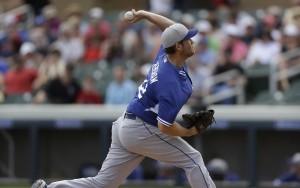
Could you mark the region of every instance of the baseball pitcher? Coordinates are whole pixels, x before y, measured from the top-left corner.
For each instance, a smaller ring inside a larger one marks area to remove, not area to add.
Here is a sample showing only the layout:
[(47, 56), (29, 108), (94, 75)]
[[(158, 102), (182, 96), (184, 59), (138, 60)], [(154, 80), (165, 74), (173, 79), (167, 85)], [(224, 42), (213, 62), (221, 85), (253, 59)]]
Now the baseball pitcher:
[(125, 19), (130, 25), (142, 19), (146, 19), (155, 25), (162, 31), (161, 40), (162, 44), (149, 72), (144, 81), (139, 87), (134, 98), (128, 106), (126, 112), (113, 123), (112, 128), (112, 140), (110, 149), (100, 171), (97, 176), (93, 177), (79, 179), (58, 181), (48, 185), (42, 180), (37, 180), (31, 187), (36, 188), (114, 188), (118, 187), (143, 159), (147, 157), (184, 169), (186, 173), (188, 180), (192, 188), (215, 188), (215, 185), (210, 176), (204, 164), (201, 154), (181, 138), (198, 134), (204, 130), (213, 122), (213, 110), (183, 116), (184, 120), (189, 124), (186, 128), (175, 121), (177, 114), (192, 94), (192, 82), (188, 74), (185, 60), (195, 53), (192, 38), (199, 32), (195, 29), (188, 30), (185, 26), (179, 23), (175, 23), (171, 20), (163, 16), (142, 10), (137, 11), (133, 10), (125, 15)]

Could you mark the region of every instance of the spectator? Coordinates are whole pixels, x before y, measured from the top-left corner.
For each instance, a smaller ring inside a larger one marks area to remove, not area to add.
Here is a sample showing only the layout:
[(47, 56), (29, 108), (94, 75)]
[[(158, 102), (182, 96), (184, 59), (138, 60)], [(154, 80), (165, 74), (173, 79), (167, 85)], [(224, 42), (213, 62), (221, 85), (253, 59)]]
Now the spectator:
[(2, 75), (6, 74), (9, 69), (9, 66), (7, 62), (4, 58), (0, 58), (0, 74), (4, 74)]
[(210, 160), (207, 165), (207, 169), (209, 172), (213, 180), (219, 181), (230, 182), (235, 182), (239, 180), (239, 179), (238, 175), (234, 173), (229, 171), (229, 166), (227, 162), (223, 159), (219, 158), (214, 158)]
[(19, 53), (20, 53), (21, 57), (24, 62), (25, 66), (29, 68), (38, 69), (39, 66), (43, 58), (43, 55), (42, 55), (35, 50), (37, 50), (34, 44), (30, 42), (26, 42), (21, 45)]
[(126, 77), (126, 73), (125, 69), (121, 66), (118, 65), (113, 68), (113, 78), (114, 80), (109, 84), (107, 89), (106, 92), (106, 98), (105, 103), (108, 104), (129, 104), (129, 103), (134, 96), (136, 92), (137, 87), (136, 83)]
[(110, 37), (111, 33), (111, 26), (109, 22), (104, 19), (104, 11), (102, 8), (98, 7), (93, 7), (95, 8), (91, 8), (88, 13), (90, 19), (87, 27), (85, 31), (85, 39), (87, 40), (97, 37), (95, 38), (99, 38), (101, 41), (102, 42), (106, 40)]
[(148, 0), (149, 2), (149, 8), (150, 12), (156, 13), (164, 15), (168, 15), (172, 10), (174, 5), (174, 0)]
[(279, 41), (281, 37), (281, 34), (277, 26), (278, 22), (277, 24), (276, 16), (270, 14), (266, 14), (262, 19), (262, 21), (258, 24), (256, 32), (256, 34), (258, 37), (263, 35), (264, 33), (269, 32), (270, 32), (271, 36), (275, 41)]
[(55, 47), (57, 47), (61, 53), (63, 60), (69, 63), (75, 64), (80, 62), (81, 61), (84, 54), (84, 50), (85, 50), (83, 42), (81, 38), (77, 36), (74, 36), (72, 32), (72, 28), (70, 24), (67, 22), (65, 22), (61, 24), (60, 29), (60, 34), (61, 34), (56, 42), (54, 43)]
[(246, 57), (248, 52), (248, 48), (246, 44), (242, 41), (240, 39), (241, 33), (239, 29), (236, 25), (232, 24), (227, 24), (224, 29), (224, 30), (227, 35), (227, 40), (221, 49), (222, 52), (220, 53), (227, 53), (224, 51), (230, 51), (229, 55), (229, 61), (235, 64), (240, 64)]
[(84, 78), (82, 86), (82, 89), (79, 93), (76, 100), (76, 103), (81, 104), (102, 104), (103, 102), (102, 98), (98, 92), (97, 91), (95, 87), (95, 80), (90, 76), (88, 76)]
[(241, 40), (249, 47), (256, 38), (256, 22), (254, 18), (250, 16), (247, 16), (240, 20), (240, 22), (241, 26), (243, 35), (241, 36)]
[(159, 47), (160, 49), (160, 44), (161, 38), (160, 40), (161, 31), (156, 28), (154, 24), (146, 22), (144, 27), (141, 33), (142, 37), (143, 47), (142, 54), (143, 52), (143, 62), (151, 62), (152, 59), (154, 59), (156, 54), (154, 52), (158, 51)]
[(206, 20), (201, 20), (196, 22), (194, 27), (198, 29), (198, 34), (194, 37), (193, 38), (194, 41), (197, 45), (200, 41), (200, 40), (204, 38), (204, 39), (208, 40), (209, 43), (211, 39), (210, 34), (212, 30), (212, 26), (210, 22)]
[(79, 83), (77, 81), (73, 76), (73, 69), (74, 69), (72, 64), (68, 64), (66, 67), (65, 71), (56, 78), (52, 80), (49, 80), (49, 81), (45, 86), (44, 90), (42, 90), (38, 93), (37, 94), (35, 103), (43, 103), (48, 102), (54, 104), (66, 104), (75, 103), (80, 90), (81, 90)]
[(46, 24), (45, 18), (42, 16), (37, 16), (35, 19), (35, 24), (29, 31), (29, 41), (31, 41), (38, 51), (44, 55), (46, 55), (48, 47), (50, 43), (49, 39), (47, 35), (47, 32), (45, 24)]
[(291, 81), (293, 77), (288, 78), (287, 76), (286, 78), (287, 73), (287, 69), (291, 67), (299, 64), (300, 60), (300, 56), (296, 54), (297, 55), (289, 57), (284, 55), (284, 53), (293, 51), (300, 47), (299, 34), (299, 30), (296, 25), (288, 24), (290, 25), (285, 25), (283, 29), (282, 48), (282, 52), (279, 56), (279, 62), (278, 66), (280, 75), (282, 78), (279, 83), (281, 84), (279, 85), (281, 90), (285, 91), (289, 88), (290, 84), (290, 80)]
[(52, 47), (47, 55), (45, 59), (41, 64), (38, 70), (39, 72), (39, 77), (35, 83), (36, 88), (40, 88), (44, 86), (48, 81), (56, 78), (65, 71), (66, 65), (65, 61), (61, 58), (61, 54), (59, 50), (53, 47)]
[(283, 17), (283, 24), (286, 25), (293, 24), (297, 26), (299, 29), (300, 27), (300, 0), (291, 0), (291, 6), (288, 8), (286, 10)]
[(142, 183), (142, 182), (144, 179), (144, 170), (141, 164), (139, 164), (131, 173), (127, 178), (126, 180), (134, 181), (136, 183)]
[(49, 42), (50, 43), (51, 43), (57, 40), (59, 35), (60, 21), (60, 20), (57, 15), (57, 10), (55, 6), (51, 4), (50, 4), (46, 6), (42, 9), (42, 15), (45, 20), (45, 24), (44, 25), (47, 35)]
[(17, 26), (17, 20), (16, 16), (12, 14), (8, 14), (3, 18), (2, 22), (5, 28), (3, 33), (1, 33), (0, 40), (0, 46), (1, 44), (0, 52), (0, 56), (5, 57), (7, 57), (6, 58), (11, 56), (15, 53), (18, 52), (21, 45), (26, 39), (26, 35), (24, 38), (24, 33), (22, 33), (22, 29), (20, 30)]
[(117, 33), (115, 37), (118, 39), (122, 49), (122, 58), (126, 60), (135, 58), (141, 54), (143, 54), (138, 52), (140, 52), (142, 48), (139, 45), (140, 40), (139, 35), (136, 28), (133, 27), (135, 26), (130, 25), (126, 22), (124, 22), (123, 17), (121, 14), (117, 21)]
[[(223, 92), (227, 92), (232, 88), (238, 85), (243, 85), (246, 83), (246, 79), (245, 72), (241, 65), (236, 63), (232, 61), (232, 53), (231, 48), (228, 48), (224, 53), (220, 55), (220, 58), (217, 66), (214, 73), (216, 75), (229, 71), (233, 70), (237, 71), (237, 76), (232, 79), (222, 82), (219, 83), (212, 88), (212, 92), (215, 93)], [(230, 97), (220, 101), (220, 104), (234, 104), (235, 102), (233, 97)]]
[(208, 34), (209, 40), (209, 48), (213, 50), (214, 52), (218, 52), (222, 46), (224, 41), (225, 39), (226, 41), (226, 36), (224, 32), (221, 30), (219, 26), (220, 22), (218, 18), (217, 19), (217, 15), (216, 11), (209, 11), (208, 13), (207, 20), (209, 24), (211, 27), (211, 32), (210, 30)]
[(276, 29), (279, 29), (279, 31), (282, 26), (282, 22), (283, 10), (280, 6), (274, 5), (272, 5), (268, 7), (266, 11), (267, 13), (268, 14), (274, 16), (275, 20), (275, 25)]
[(84, 34), (84, 40), (86, 51), (85, 50), (84, 61), (86, 63), (95, 63), (102, 59), (106, 57), (107, 53), (108, 39), (110, 38), (111, 32), (111, 27), (110, 23), (103, 19), (103, 16), (104, 12), (102, 8), (98, 7), (95, 7), (89, 10), (90, 23), (89, 21), (88, 25)]
[(83, 62), (86, 63), (96, 63), (105, 56), (106, 56), (104, 51), (106, 50), (102, 49), (102, 42), (100, 38), (98, 37), (94, 37), (96, 38), (92, 38), (88, 39), (86, 46), (86, 50), (83, 58)]
[(67, 20), (71, 17), (81, 17), (79, 18), (83, 17), (84, 9), (81, 3), (77, 2), (73, 2), (71, 3), (70, 3), (66, 6), (64, 10), (63, 15), (65, 19), (66, 20)]
[(38, 75), (37, 71), (34, 69), (25, 67), (24, 62), (20, 57), (19, 55), (14, 55), (13, 58), (12, 62), (12, 66), (8, 71), (5, 76), (5, 82), (4, 80), (5, 87), (5, 91), (6, 95), (10, 96), (11, 95), (18, 95), (26, 93), (31, 93), (33, 90), (33, 84), (36, 79), (37, 79)]
[(177, 168), (167, 163), (158, 161), (154, 161), (153, 165), (156, 172), (155, 176), (155, 180), (159, 183), (160, 182), (170, 181), (176, 185), (188, 184), (188, 179), (184, 170)]
[(273, 181), (273, 185), (276, 186), (280, 186), (285, 183), (294, 183), (298, 185), (300, 185), (300, 152), (298, 152), (293, 155), (289, 163), (289, 171), (286, 173), (277, 178)]
[(4, 59), (0, 59), (0, 103), (4, 102), (5, 97), (4, 84), (5, 86), (4, 81), (5, 75), (9, 69), (9, 68), (7, 64)]
[[(279, 54), (281, 47), (279, 42), (273, 40), (270, 32), (264, 32), (261, 37), (252, 44), (249, 50), (249, 52), (246, 59), (246, 66), (250, 67), (258, 64), (263, 65), (268, 65), (274, 62), (276, 58)], [(265, 53), (260, 53), (263, 51)]]
[(210, 72), (211, 73), (213, 72), (216, 66), (216, 55), (214, 51), (208, 48), (208, 39), (203, 37), (204, 38), (201, 38), (196, 48), (196, 53), (195, 55), (198, 62), (198, 65), (206, 67)]
[(180, 23), (181, 23), (187, 27), (188, 29), (193, 28), (193, 27), (195, 23), (195, 18), (192, 14), (188, 13), (184, 13), (181, 17), (181, 19)]
[(199, 65), (196, 59), (191, 57), (187, 65), (188, 65), (188, 72), (193, 84), (193, 91), (192, 95), (188, 101), (187, 104), (189, 104), (194, 110), (192, 111), (198, 111), (203, 108), (205, 104), (203, 104), (203, 97), (207, 96), (210, 92), (210, 79), (212, 75), (212, 73), (209, 67)]
[(158, 161), (155, 161), (153, 164), (156, 171), (156, 175), (155, 179), (158, 181), (169, 180), (174, 180), (176, 176), (175, 169), (175, 167), (166, 163)]

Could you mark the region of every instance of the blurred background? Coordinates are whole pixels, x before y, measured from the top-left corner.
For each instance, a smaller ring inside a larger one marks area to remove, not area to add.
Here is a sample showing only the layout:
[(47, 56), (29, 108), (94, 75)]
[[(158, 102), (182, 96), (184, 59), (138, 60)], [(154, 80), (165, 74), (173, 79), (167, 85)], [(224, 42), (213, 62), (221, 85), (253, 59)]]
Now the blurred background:
[[(200, 137), (183, 138), (202, 153), (205, 164), (219, 187), (300, 187), (300, 32), (300, 0), (208, 0), (204, 1), (180, 0), (109, 0), (62, 0), (0, 0), (0, 187), (10, 187), (10, 185), (24, 185), (28, 187), (30, 182), (40, 177), (49, 181), (84, 177), (96, 175), (107, 153), (110, 143), (110, 133), (111, 123), (123, 113), (139, 85), (147, 74), (160, 45), (161, 31), (148, 22), (141, 21), (133, 25), (126, 24), (123, 20), (124, 12), (133, 9), (143, 9), (164, 15), (191, 28), (196, 28), (200, 31), (194, 38), (196, 54), (188, 60), (188, 69), (195, 88), (192, 96), (181, 112), (182, 113), (212, 108), (216, 111), (216, 123)], [(163, 187), (188, 184), (185, 175), (181, 170), (147, 158), (134, 171), (123, 184), (128, 185), (159, 185)], [(182, 121), (179, 113), (178, 121)]]

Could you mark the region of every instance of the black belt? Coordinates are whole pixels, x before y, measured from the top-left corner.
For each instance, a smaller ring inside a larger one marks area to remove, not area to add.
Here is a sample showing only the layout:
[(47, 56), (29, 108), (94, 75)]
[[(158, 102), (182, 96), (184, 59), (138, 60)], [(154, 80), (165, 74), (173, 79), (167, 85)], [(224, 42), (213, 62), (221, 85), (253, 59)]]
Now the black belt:
[(129, 119), (136, 120), (137, 116), (134, 114), (127, 112), (125, 112), (124, 117), (125, 118)]

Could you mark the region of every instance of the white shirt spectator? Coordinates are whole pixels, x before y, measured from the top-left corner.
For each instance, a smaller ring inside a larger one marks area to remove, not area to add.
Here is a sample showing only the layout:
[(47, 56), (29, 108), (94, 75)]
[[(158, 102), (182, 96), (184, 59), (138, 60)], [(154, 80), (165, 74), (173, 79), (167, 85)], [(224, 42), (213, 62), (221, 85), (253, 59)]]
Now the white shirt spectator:
[(149, 1), (150, 7), (150, 11), (156, 13), (167, 15), (168, 14), (172, 11), (173, 7), (173, 0), (151, 0)]
[(273, 61), (274, 61), (277, 55), (279, 54), (280, 50), (280, 45), (278, 42), (272, 41), (265, 42), (261, 40), (257, 40), (259, 41), (254, 42), (250, 48), (248, 55), (246, 59), (246, 66), (251, 66), (257, 63), (265, 65), (269, 64)]
[(77, 62), (82, 58), (84, 51), (84, 46), (82, 41), (78, 38), (73, 38), (69, 39), (61, 39), (57, 41), (55, 45), (61, 52), (63, 60), (68, 63), (71, 62)]
[(76, 63), (81, 60), (82, 56), (83, 58), (85, 47), (84, 49), (84, 44), (81, 38), (78, 37), (73, 35), (72, 30), (72, 29), (69, 24), (65, 23), (63, 23), (60, 27), (61, 36), (60, 37), (55, 43), (54, 45), (61, 53), (62, 59), (67, 63)]

